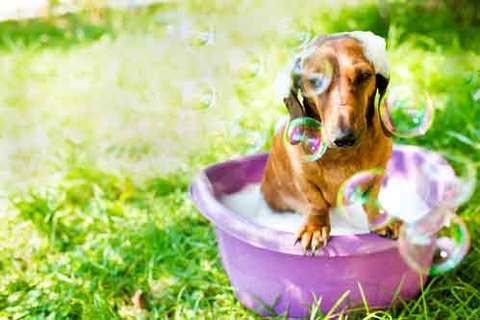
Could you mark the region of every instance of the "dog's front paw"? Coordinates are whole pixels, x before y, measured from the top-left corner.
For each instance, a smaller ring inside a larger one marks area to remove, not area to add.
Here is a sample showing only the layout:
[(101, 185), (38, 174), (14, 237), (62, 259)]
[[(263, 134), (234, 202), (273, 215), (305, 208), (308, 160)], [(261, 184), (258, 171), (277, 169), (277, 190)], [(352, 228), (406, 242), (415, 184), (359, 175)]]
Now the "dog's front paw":
[(385, 226), (378, 228), (374, 229), (373, 232), (383, 237), (385, 237), (391, 239), (398, 239), (403, 222), (399, 220), (397, 220)]
[(296, 234), (296, 240), (295, 244), (300, 243), (306, 256), (310, 251), (313, 257), (315, 253), (321, 246), (325, 246), (327, 244), (330, 234), (330, 226), (328, 218), (312, 219), (310, 218), (298, 231)]

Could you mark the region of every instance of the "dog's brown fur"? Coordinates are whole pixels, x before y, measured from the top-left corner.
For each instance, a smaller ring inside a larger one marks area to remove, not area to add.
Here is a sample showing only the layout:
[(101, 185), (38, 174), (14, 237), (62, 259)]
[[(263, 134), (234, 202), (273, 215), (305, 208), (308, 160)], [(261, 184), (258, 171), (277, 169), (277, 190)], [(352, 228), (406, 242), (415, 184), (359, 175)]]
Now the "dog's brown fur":
[[(330, 148), (318, 161), (306, 162), (302, 160), (303, 151), (301, 146), (286, 144), (283, 140), (283, 128), (274, 138), (272, 149), (267, 162), (261, 188), (267, 202), (273, 210), (283, 211), (294, 210), (307, 216), (304, 225), (298, 232), (297, 236), (305, 250), (316, 250), (320, 243), (326, 243), (330, 233), (329, 208), (336, 206), (336, 198), (339, 188), (343, 182), (357, 172), (373, 168), (385, 168), (392, 152), (392, 141), (383, 131), (375, 102), (375, 95), (379, 85), (373, 65), (365, 58), (361, 45), (357, 40), (347, 37), (340, 37), (314, 43), (315, 52), (304, 61), (303, 68), (314, 71), (323, 59), (328, 59), (334, 67), (334, 75), (328, 89), (319, 96), (304, 97), (304, 107), (310, 116), (321, 121), (329, 141), (333, 141), (339, 129), (351, 129), (358, 137), (357, 145), (347, 148)], [(300, 116), (297, 97), (292, 95), (284, 100), (292, 117)], [(365, 207), (369, 221), (378, 217), (378, 209)], [(380, 187), (380, 179), (374, 183), (372, 194), (377, 197)], [(382, 229), (378, 233), (392, 232), (395, 238), (398, 227), (388, 227), (390, 230)], [(300, 79), (302, 88), (306, 89), (309, 85), (307, 79)]]

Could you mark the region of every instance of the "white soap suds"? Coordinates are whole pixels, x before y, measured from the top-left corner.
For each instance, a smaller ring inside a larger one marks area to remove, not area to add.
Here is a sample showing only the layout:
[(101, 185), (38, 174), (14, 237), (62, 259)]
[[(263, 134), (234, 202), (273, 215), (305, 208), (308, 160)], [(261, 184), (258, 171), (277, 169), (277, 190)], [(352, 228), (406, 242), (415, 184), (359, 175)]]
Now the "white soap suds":
[(366, 57), (374, 66), (376, 73), (380, 74), (388, 79), (389, 77), (389, 70), (388, 59), (386, 49), (386, 44), (385, 39), (371, 32), (363, 31), (354, 31), (352, 32), (339, 33), (338, 35), (344, 35), (352, 37), (356, 39), (362, 43), (363, 50)]
[[(276, 212), (270, 209), (263, 197), (261, 193), (259, 184), (251, 184), (236, 193), (225, 195), (221, 198), (221, 202), (228, 208), (235, 213), (258, 225), (267, 227), (281, 231), (291, 232), (294, 233), (299, 229), (305, 218), (300, 214), (292, 212)], [(390, 214), (399, 218), (405, 221), (414, 221), (428, 212), (428, 206), (415, 191), (416, 189), (415, 184), (401, 178), (394, 177), (389, 179), (387, 184), (380, 192), (379, 199), (382, 205)], [(348, 217), (337, 209), (331, 209), (330, 213), (331, 225), (331, 235), (340, 235), (363, 234), (370, 232), (368, 226), (365, 214), (361, 205), (348, 208)]]
[(387, 185), (381, 189), (379, 196), (379, 200), (383, 207), (390, 215), (398, 218), (406, 222), (412, 222), (419, 219), (429, 212), (430, 208), (421, 196), (421, 195), (416, 192), (418, 189), (415, 182), (412, 183), (404, 178), (392, 177), (387, 180)]

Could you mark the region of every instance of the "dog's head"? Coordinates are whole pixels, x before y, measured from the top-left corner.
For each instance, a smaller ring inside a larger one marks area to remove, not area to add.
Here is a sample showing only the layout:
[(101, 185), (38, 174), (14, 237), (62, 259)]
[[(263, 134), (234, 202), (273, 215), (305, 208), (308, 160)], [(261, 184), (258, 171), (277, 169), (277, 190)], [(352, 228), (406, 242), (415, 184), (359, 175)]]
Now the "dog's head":
[(374, 117), (378, 116), (375, 106), (375, 95), (378, 91), (380, 98), (379, 103), (385, 92), (388, 82), (387, 77), (379, 73), (371, 58), (366, 56), (364, 43), (348, 34), (337, 35), (320, 37), (295, 60), (292, 72), (292, 85), (289, 96), (284, 99), (291, 117), (309, 116), (321, 121), (329, 146), (333, 148), (354, 146), (360, 141), (365, 131), (373, 125)]

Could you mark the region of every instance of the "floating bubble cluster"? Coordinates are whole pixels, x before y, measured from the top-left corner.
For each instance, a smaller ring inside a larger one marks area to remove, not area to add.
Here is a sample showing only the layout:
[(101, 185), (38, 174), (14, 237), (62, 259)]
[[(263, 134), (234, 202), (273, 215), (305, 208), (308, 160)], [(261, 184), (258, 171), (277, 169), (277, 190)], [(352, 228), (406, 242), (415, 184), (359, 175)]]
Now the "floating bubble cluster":
[(322, 127), (320, 122), (312, 118), (306, 117), (300, 117), (302, 118), (297, 118), (289, 122), (285, 128), (284, 137), (285, 142), (294, 145), (300, 145), (304, 153), (304, 161), (315, 161), (321, 158), (327, 150), (328, 145), (324, 137)]
[(343, 214), (347, 216), (348, 221), (357, 221), (353, 216), (356, 212), (354, 208), (360, 205), (364, 207), (365, 211), (370, 213), (369, 225), (370, 229), (375, 230), (382, 228), (392, 223), (395, 219), (388, 214), (381, 205), (378, 199), (379, 186), (382, 185), (385, 179), (384, 170), (378, 168), (359, 172), (344, 182), (340, 188), (337, 195), (337, 206)]
[(422, 274), (427, 274), (434, 275), (446, 272), (452, 269), (459, 264), (468, 251), (470, 244), (470, 239), (468, 231), (462, 219), (449, 207), (444, 206), (436, 208), (430, 213), (422, 219), (414, 223), (405, 224), (402, 228), (399, 240), (399, 250), (405, 261), (411, 268)]
[(405, 138), (409, 138), (424, 135), (430, 127), (433, 120), (434, 110), (433, 103), (428, 94), (420, 94), (407, 90), (396, 90), (389, 93), (380, 107), (380, 116), (385, 129), (394, 135)]
[(420, 273), (433, 275), (449, 271), (459, 264), (468, 251), (470, 244), (470, 237), (464, 222), (455, 212), (457, 207), (468, 200), (472, 194), (475, 187), (476, 167), (471, 161), (449, 155), (443, 155), (448, 161), (436, 154), (423, 157), (418, 153), (412, 153), (410, 158), (403, 157), (401, 161), (394, 165), (403, 168), (395, 175), (404, 176), (403, 179), (420, 179), (407, 186), (419, 197), (414, 199), (405, 198), (405, 201), (419, 201), (425, 204), (409, 205), (401, 205), (401, 211), (410, 210), (419, 212), (387, 212), (399, 208), (383, 205), (375, 187), (384, 187), (390, 184), (390, 180), (399, 179), (394, 175), (385, 179), (383, 169), (375, 169), (363, 171), (355, 174), (344, 183), (339, 190), (337, 197), (337, 207), (353, 222), (358, 221), (354, 215), (359, 213), (354, 206), (363, 206), (365, 212), (372, 210), (379, 212), (378, 219), (369, 222), (369, 227), (373, 230), (387, 226), (400, 219), (403, 223), (400, 232), (398, 243), (399, 251), (408, 266)]

